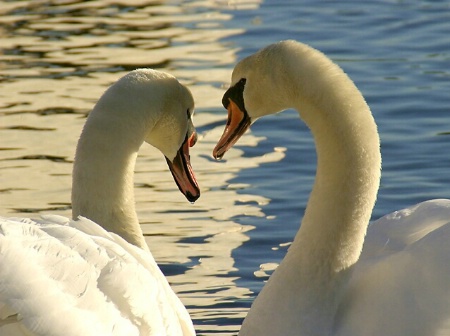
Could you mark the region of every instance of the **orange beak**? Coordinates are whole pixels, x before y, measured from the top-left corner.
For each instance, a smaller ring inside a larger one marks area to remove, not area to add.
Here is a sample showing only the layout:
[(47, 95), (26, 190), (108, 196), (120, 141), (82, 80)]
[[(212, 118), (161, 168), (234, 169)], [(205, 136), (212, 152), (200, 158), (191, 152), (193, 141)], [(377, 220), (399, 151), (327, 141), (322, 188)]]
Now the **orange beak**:
[(228, 112), (228, 116), (227, 123), (225, 127), (224, 131), (220, 139), (215, 147), (213, 151), (213, 157), (216, 159), (221, 159), (226, 152), (233, 146), (251, 125), (251, 120), (246, 111), (242, 111), (232, 99), (228, 97), (229, 101), (227, 108)]
[(200, 196), (200, 190), (193, 170), (190, 161), (189, 148), (195, 145), (197, 138), (197, 134), (193, 131), (190, 136), (186, 136), (185, 140), (178, 151), (176, 156), (172, 162), (166, 158), (169, 168), (177, 185), (179, 189), (185, 196), (192, 203), (196, 201)]

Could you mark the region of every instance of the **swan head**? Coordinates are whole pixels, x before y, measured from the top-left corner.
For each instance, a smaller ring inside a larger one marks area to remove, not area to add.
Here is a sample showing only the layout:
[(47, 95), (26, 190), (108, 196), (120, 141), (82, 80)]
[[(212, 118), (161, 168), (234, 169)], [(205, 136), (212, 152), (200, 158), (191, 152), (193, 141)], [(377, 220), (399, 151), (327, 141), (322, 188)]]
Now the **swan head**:
[(174, 179), (179, 189), (190, 202), (194, 202), (200, 197), (200, 190), (190, 162), (189, 150), (196, 142), (197, 136), (193, 122), (194, 100), (189, 89), (180, 83), (176, 78), (169, 74), (151, 69), (137, 69), (127, 74), (109, 88), (101, 98), (89, 116), (86, 128), (95, 128), (94, 137), (103, 137), (99, 133), (113, 134), (114, 139), (109, 139), (114, 145), (116, 151), (119, 147), (127, 147), (129, 152), (137, 152), (144, 141), (160, 150), (165, 157)]
[[(185, 111), (185, 116), (182, 120), (186, 121), (186, 125), (184, 122), (178, 123), (178, 127), (186, 130), (181, 133), (172, 133), (168, 134), (164, 125), (166, 122), (170, 122), (171, 117), (163, 117), (162, 119), (148, 135), (145, 141), (157, 148), (164, 154), (167, 163), (174, 179), (179, 189), (190, 202), (195, 202), (200, 196), (200, 191), (190, 161), (189, 149), (194, 146), (197, 140), (197, 135), (192, 120), (192, 114), (190, 109)], [(183, 135), (184, 133), (184, 137), (179, 137)], [(178, 146), (173, 144), (179, 144)]]
[(225, 93), (222, 100), (222, 104), (228, 111), (228, 117), (226, 126), (222, 136), (213, 151), (213, 156), (219, 160), (238, 140), (250, 126), (254, 122), (259, 118), (266, 115), (276, 113), (292, 107), (289, 103), (293, 94), (295, 94), (295, 86), (291, 78), (290, 70), (301, 71), (298, 67), (298, 62), (295, 62), (298, 54), (313, 49), (296, 41), (283, 41), (268, 46), (240, 61), (234, 68), (230, 87)]
[(194, 100), (191, 93), (188, 88), (183, 85), (174, 77), (165, 73), (158, 73), (162, 75), (161, 85), (166, 88), (162, 97), (160, 112), (154, 126), (148, 132), (146, 136), (145, 141), (160, 150), (165, 157), (170, 170), (179, 189), (190, 202), (195, 202), (200, 196), (200, 190), (193, 170), (190, 161), (189, 149), (194, 146), (197, 140), (197, 134), (193, 123), (194, 105)]

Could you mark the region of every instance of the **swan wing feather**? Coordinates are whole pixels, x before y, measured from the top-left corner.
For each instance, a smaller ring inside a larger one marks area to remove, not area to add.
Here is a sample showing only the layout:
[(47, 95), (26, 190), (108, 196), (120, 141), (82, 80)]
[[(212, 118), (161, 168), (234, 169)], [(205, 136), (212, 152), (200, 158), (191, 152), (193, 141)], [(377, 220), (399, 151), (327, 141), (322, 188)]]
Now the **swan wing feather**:
[(404, 334), (413, 335), (450, 335), (450, 274), (449, 269), (450, 245), (448, 241), (450, 234), (450, 200), (430, 200), (385, 216), (371, 224), (360, 260), (355, 265), (348, 289), (338, 312), (336, 324), (339, 328), (337, 335), (399, 335)]
[(170, 287), (151, 254), (127, 243), (119, 236), (105, 231), (99, 226), (85, 218), (73, 221), (60, 216), (51, 215), (37, 221), (28, 219), (2, 218), (0, 222), (0, 320), (0, 334), (17, 335), (172, 335), (194, 334), (186, 311)]

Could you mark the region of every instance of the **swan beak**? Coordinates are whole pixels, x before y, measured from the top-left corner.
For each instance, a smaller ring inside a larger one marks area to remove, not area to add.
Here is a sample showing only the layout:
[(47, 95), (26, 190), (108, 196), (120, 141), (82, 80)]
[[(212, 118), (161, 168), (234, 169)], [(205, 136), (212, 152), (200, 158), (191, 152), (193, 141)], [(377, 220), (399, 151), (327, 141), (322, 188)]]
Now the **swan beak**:
[(225, 127), (224, 131), (221, 137), (213, 151), (213, 157), (216, 159), (221, 159), (226, 152), (232, 147), (251, 125), (251, 120), (246, 111), (242, 111), (234, 101), (229, 97), (229, 102), (227, 108), (228, 112), (228, 116), (227, 123)]
[(185, 196), (189, 202), (194, 203), (200, 196), (200, 190), (193, 170), (190, 162), (189, 147), (192, 147), (195, 143), (197, 139), (197, 135), (196, 132), (192, 132), (190, 136), (186, 136), (185, 140), (178, 151), (172, 162), (167, 157), (166, 160), (170, 170), (177, 185), (179, 189)]

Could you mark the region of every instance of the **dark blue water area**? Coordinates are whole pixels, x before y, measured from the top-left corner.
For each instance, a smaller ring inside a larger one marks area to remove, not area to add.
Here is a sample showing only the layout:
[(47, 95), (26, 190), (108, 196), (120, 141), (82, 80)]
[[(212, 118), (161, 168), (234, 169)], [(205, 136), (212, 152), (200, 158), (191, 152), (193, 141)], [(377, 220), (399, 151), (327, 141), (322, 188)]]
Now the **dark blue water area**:
[[(224, 39), (224, 43), (239, 49), (238, 58), (242, 58), (273, 42), (288, 39), (295, 39), (321, 50), (342, 67), (354, 81), (365, 97), (376, 119), (380, 133), (383, 159), (382, 182), (372, 219), (424, 200), (435, 198), (450, 198), (450, 5), (448, 1), (369, 1), (365, 2), (347, 1), (282, 1), (270, 0), (262, 3), (260, 9), (244, 11), (229, 11), (234, 18), (224, 25), (230, 28), (245, 28), (245, 33)], [(280, 162), (268, 163), (258, 167), (241, 171), (233, 183), (246, 183), (250, 185), (244, 192), (262, 195), (271, 200), (262, 209), (268, 218), (239, 216), (235, 221), (256, 226), (248, 233), (250, 240), (233, 252), (239, 278), (236, 285), (250, 288), (256, 296), (266, 279), (253, 276), (261, 263), (280, 262), (287, 249), (278, 245), (291, 241), (299, 227), (315, 174), (315, 151), (311, 136), (295, 110), (258, 120), (252, 127), (253, 134), (268, 138), (255, 147), (242, 147), (245, 156), (261, 156), (279, 146), (286, 147), (286, 157)]]

